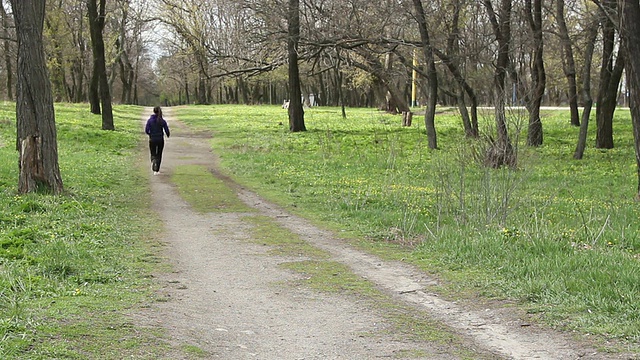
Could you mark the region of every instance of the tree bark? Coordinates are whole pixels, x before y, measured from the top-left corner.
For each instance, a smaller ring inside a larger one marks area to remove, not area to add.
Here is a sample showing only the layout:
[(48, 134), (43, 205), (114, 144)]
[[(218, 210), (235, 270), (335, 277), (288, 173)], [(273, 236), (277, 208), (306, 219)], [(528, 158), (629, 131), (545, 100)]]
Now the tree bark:
[(543, 57), (544, 45), (543, 41), (542, 16), (542, 0), (534, 0), (532, 9), (532, 0), (527, 0), (525, 4), (529, 24), (533, 34), (533, 43), (534, 47), (533, 56), (533, 62), (531, 70), (531, 75), (533, 84), (532, 95), (529, 102), (529, 121), (527, 143), (530, 146), (540, 146), (543, 142), (543, 129), (540, 117), (540, 109), (546, 86), (546, 75)]
[(97, 96), (102, 107), (102, 130), (115, 130), (113, 119), (112, 104), (106, 69), (105, 51), (103, 35), (102, 33), (105, 25), (105, 6), (106, 0), (100, 0), (99, 9), (96, 0), (88, 0), (88, 14), (92, 44), (93, 62), (94, 67), (92, 74), (90, 92), (90, 98), (92, 113), (96, 114), (100, 113), (98, 104), (98, 112), (95, 112), (96, 108), (96, 101), (95, 97)]
[(42, 190), (57, 194), (63, 193), (63, 184), (58, 165), (57, 138), (53, 101), (50, 82), (46, 64), (43, 41), (43, 30), (45, 7), (45, 1), (11, 0), (15, 23), (18, 43), (18, 67), (16, 111), (17, 115), (17, 142), (19, 154), (19, 170), (18, 193), (28, 193)]
[[(434, 48), (434, 52), (437, 57), (441, 59), (450, 72), (454, 77), (459, 87), (461, 87), (470, 99), (471, 101), (471, 114), (470, 125), (465, 125), (465, 132), (468, 137), (475, 138), (479, 137), (479, 130), (477, 110), (478, 106), (478, 100), (474, 90), (473, 89), (463, 76), (458, 66), (451, 56), (449, 56)], [(466, 106), (464, 110), (466, 112)]]
[(128, 56), (125, 45), (126, 37), (124, 26), (124, 24), (121, 29), (121, 33), (115, 44), (118, 49), (117, 63), (118, 63), (122, 86), (121, 103), (126, 104), (132, 104), (133, 98), (133, 81), (135, 77), (135, 73)]
[(596, 39), (598, 34), (598, 22), (593, 20), (585, 31), (587, 40), (584, 56), (584, 65), (582, 73), (582, 94), (583, 110), (578, 141), (573, 158), (579, 160), (583, 158), (583, 157), (587, 139), (588, 129), (593, 102), (591, 94), (591, 68)]
[[(472, 138), (477, 138), (479, 135), (477, 112), (477, 98), (474, 91), (464, 78), (459, 70), (460, 38), (460, 14), (464, 0), (454, 0), (454, 12), (450, 32), (447, 42), (447, 59), (438, 56), (445, 64), (454, 77), (458, 86), (457, 97), (458, 106), (460, 111), (466, 136)], [(471, 100), (471, 115), (468, 111), (465, 98), (465, 92)]]
[(427, 81), (428, 85), (427, 94), (427, 103), (425, 115), (425, 124), (427, 136), (427, 141), (429, 149), (437, 149), (437, 138), (435, 126), (435, 114), (438, 92), (438, 81), (433, 52), (426, 23), (425, 15), (421, 0), (414, 0), (413, 2), (421, 38), (421, 44), (427, 67)]
[(558, 24), (559, 33), (563, 56), (563, 69), (568, 85), (568, 95), (571, 118), (570, 123), (575, 126), (580, 126), (578, 103), (576, 72), (576, 68), (571, 39), (570, 40), (568, 29), (565, 18), (565, 0), (556, 0), (556, 17)]
[(122, 17), (120, 20), (120, 28), (118, 38), (115, 43), (116, 47), (118, 50), (118, 54), (115, 61), (119, 68), (120, 79), (122, 86), (121, 103), (126, 104), (132, 104), (133, 100), (133, 81), (135, 77), (134, 69), (131, 63), (127, 49), (128, 38), (127, 33), (127, 23), (129, 19), (129, 3), (127, 2), (122, 4), (121, 11), (122, 9)]
[(289, 85), (290, 101), (288, 110), (289, 122), (289, 128), (291, 132), (295, 132), (306, 131), (304, 120), (304, 112), (302, 104), (302, 100), (299, 71), (298, 62), (298, 45), (300, 37), (300, 15), (299, 0), (289, 0), (288, 27), (288, 55), (289, 65), (288, 69)]
[(9, 35), (9, 30), (8, 15), (6, 11), (3, 6), (0, 6), (0, 11), (2, 18), (2, 33), (4, 49), (4, 59), (6, 74), (6, 94), (7, 100), (13, 100), (13, 72), (12, 59), (10, 55), (11, 43)]
[(600, 73), (600, 82), (597, 96), (596, 115), (597, 130), (596, 131), (596, 148), (609, 149), (614, 148), (613, 133), (613, 115), (615, 111), (617, 98), (618, 88), (623, 71), (623, 58), (622, 53), (618, 52), (617, 60), (614, 68), (615, 52), (615, 26), (610, 19), (609, 15), (615, 10), (615, 0), (605, 0), (602, 2), (603, 8), (606, 13), (602, 14), (603, 48), (602, 62)]
[(510, 20), (512, 8), (511, 0), (502, 0), (499, 12), (499, 17), (497, 17), (490, 0), (483, 0), (491, 22), (498, 45), (498, 54), (494, 76), (494, 95), (495, 119), (497, 138), (488, 151), (486, 155), (485, 163), (489, 166), (496, 168), (506, 165), (506, 166), (515, 167), (517, 162), (516, 155), (513, 148), (506, 123), (505, 104), (505, 98), (506, 94), (505, 90), (507, 73), (509, 64), (509, 48), (511, 40), (511, 27)]
[(372, 52), (367, 49), (362, 48), (358, 48), (354, 50), (365, 61), (362, 63), (351, 59), (352, 65), (370, 74), (374, 77), (374, 82), (372, 90), (386, 93), (386, 96), (376, 93), (376, 97), (380, 97), (383, 99), (387, 99), (386, 103), (381, 109), (393, 114), (397, 114), (410, 111), (408, 104), (399, 94), (400, 92), (394, 84), (388, 72), (377, 56)]
[(638, 183), (635, 196), (636, 200), (640, 200), (640, 44), (637, 42), (640, 37), (640, 3), (636, 0), (620, 0), (620, 24), (623, 47), (628, 61), (627, 81), (630, 86), (631, 95), (630, 100), (631, 112), (633, 127)]

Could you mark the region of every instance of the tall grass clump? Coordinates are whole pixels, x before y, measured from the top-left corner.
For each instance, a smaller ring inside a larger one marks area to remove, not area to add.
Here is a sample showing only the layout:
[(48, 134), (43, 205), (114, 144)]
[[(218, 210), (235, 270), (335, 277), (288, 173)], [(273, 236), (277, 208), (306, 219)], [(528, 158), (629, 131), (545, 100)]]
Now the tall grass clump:
[[(401, 245), (402, 256), (449, 281), (449, 288), (500, 299), (512, 299), (544, 321), (558, 327), (630, 341), (640, 341), (640, 324), (637, 320), (640, 295), (640, 228), (638, 204), (634, 202), (636, 177), (630, 116), (628, 110), (618, 110), (614, 122), (617, 148), (607, 151), (588, 148), (583, 161), (572, 160), (578, 129), (569, 126), (567, 110), (543, 112), (545, 143), (539, 148), (526, 148), (526, 114), (516, 111), (509, 115), (509, 125), (518, 159), (516, 167), (492, 169), (482, 165), (482, 155), (488, 145), (485, 140), (465, 139), (457, 113), (448, 109), (438, 110), (437, 125), (439, 150), (429, 150), (420, 117), (415, 118), (414, 127), (402, 127), (400, 118), (368, 109), (350, 109), (344, 120), (338, 108), (320, 107), (307, 109), (305, 113), (307, 132), (289, 133), (287, 111), (274, 106), (250, 107), (230, 106), (186, 107), (178, 111), (179, 117), (194, 128), (213, 131), (213, 145), (228, 173), (274, 200), (346, 230), (355, 231), (369, 239), (369, 247), (392, 249), (383, 245), (393, 243)], [(491, 112), (483, 115), (484, 135), (491, 135)]]
[[(15, 148), (15, 103), (1, 103), (0, 109), (0, 212), (0, 359), (83, 358), (123, 358), (136, 351), (135, 345), (127, 348), (121, 344), (144, 343), (145, 336), (136, 333), (123, 317), (124, 309), (144, 299), (149, 283), (144, 278), (150, 267), (144, 262), (148, 251), (142, 241), (148, 217), (143, 215), (148, 191), (140, 168), (136, 163), (140, 137), (140, 119), (142, 108), (119, 106), (114, 108), (115, 131), (102, 131), (100, 116), (91, 115), (86, 105), (55, 104), (60, 168), (66, 193), (58, 196), (42, 193), (17, 195), (18, 154)], [(114, 336), (123, 342), (114, 341)]]

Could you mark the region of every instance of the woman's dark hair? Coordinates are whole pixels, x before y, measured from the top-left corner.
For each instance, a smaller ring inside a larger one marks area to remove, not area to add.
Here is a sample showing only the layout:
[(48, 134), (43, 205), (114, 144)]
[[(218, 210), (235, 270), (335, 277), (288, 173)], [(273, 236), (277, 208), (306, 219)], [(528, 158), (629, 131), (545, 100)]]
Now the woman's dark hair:
[(162, 110), (160, 106), (157, 106), (153, 108), (153, 113), (157, 115), (155, 121), (158, 122), (163, 119), (162, 112)]

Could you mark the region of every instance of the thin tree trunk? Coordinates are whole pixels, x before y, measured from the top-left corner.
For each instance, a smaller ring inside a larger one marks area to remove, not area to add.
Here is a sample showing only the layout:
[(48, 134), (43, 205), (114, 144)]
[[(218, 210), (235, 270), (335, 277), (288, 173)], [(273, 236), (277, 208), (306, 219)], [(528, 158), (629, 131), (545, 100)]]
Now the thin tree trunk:
[(434, 52), (437, 57), (440, 58), (453, 76), (457, 83), (465, 92), (471, 101), (471, 122), (470, 131), (466, 135), (475, 139), (479, 134), (478, 117), (477, 113), (478, 103), (477, 97), (474, 90), (464, 78), (460, 71), (458, 66), (451, 57), (434, 48)]
[(546, 85), (546, 75), (544, 66), (543, 53), (544, 47), (542, 29), (542, 0), (535, 0), (532, 8), (531, 0), (527, 0), (525, 5), (527, 10), (527, 16), (533, 34), (534, 56), (531, 73), (533, 85), (532, 94), (529, 104), (529, 122), (527, 142), (528, 146), (540, 146), (543, 142), (543, 132), (542, 123), (540, 117), (540, 108), (545, 91)]
[[(201, 67), (200, 71), (196, 96), (198, 100), (198, 104), (203, 105), (207, 104), (206, 85), (206, 75), (203, 69)], [(237, 102), (237, 97), (236, 99), (236, 104)]]
[(588, 129), (593, 102), (591, 94), (591, 68), (596, 39), (598, 32), (598, 22), (593, 20), (587, 29), (586, 28), (587, 40), (584, 56), (584, 65), (582, 73), (582, 94), (583, 110), (578, 141), (573, 158), (579, 160), (583, 158), (587, 140)]
[(425, 124), (427, 135), (427, 141), (429, 149), (437, 149), (437, 138), (435, 126), (435, 114), (438, 92), (438, 81), (433, 52), (426, 23), (424, 11), (421, 0), (414, 0), (413, 2), (421, 38), (421, 44), (427, 67), (427, 81), (428, 85), (427, 98), (427, 103), (425, 115)]
[(17, 142), (19, 154), (19, 170), (18, 193), (28, 193), (43, 190), (58, 194), (63, 192), (63, 184), (58, 165), (57, 138), (52, 94), (46, 63), (43, 41), (43, 30), (45, 7), (45, 2), (17, 0), (11, 0), (15, 23), (18, 43), (18, 59), (17, 68), (18, 72), (16, 109), (17, 117)]
[[(97, 96), (92, 92), (98, 91), (97, 95), (102, 106), (102, 130), (115, 130), (113, 120), (112, 105), (106, 68), (105, 53), (105, 47), (102, 33), (105, 25), (105, 11), (106, 0), (100, 0), (99, 8), (95, 0), (88, 0), (88, 13), (94, 61), (94, 69), (91, 82), (91, 96)], [(91, 103), (93, 113), (95, 104), (93, 99)]]
[[(447, 40), (447, 61), (440, 56), (438, 56), (445, 64), (453, 75), (458, 87), (457, 95), (457, 102), (461, 115), (466, 136), (472, 138), (477, 138), (479, 134), (477, 114), (477, 99), (473, 90), (466, 82), (459, 70), (460, 59), (459, 55), (460, 21), (460, 14), (464, 0), (455, 0), (453, 4), (454, 8), (453, 18), (451, 22), (451, 27), (449, 36)], [(471, 100), (471, 115), (470, 117), (465, 98), (465, 91)]]
[(576, 69), (571, 39), (570, 40), (568, 29), (565, 18), (565, 0), (556, 0), (556, 16), (558, 24), (559, 33), (563, 55), (563, 70), (568, 83), (568, 94), (571, 118), (571, 125), (578, 126), (580, 125), (577, 88)]
[(120, 39), (116, 40), (116, 46), (118, 47), (119, 53), (117, 60), (120, 72), (120, 78), (122, 85), (121, 103), (125, 104), (132, 104), (132, 83), (134, 75), (133, 68), (126, 52), (124, 41), (124, 35), (121, 31)]
[(9, 33), (8, 31), (9, 27), (8, 19), (8, 15), (6, 11), (3, 6), (0, 6), (0, 10), (2, 18), (2, 32), (4, 48), (4, 59), (6, 74), (6, 92), (7, 100), (13, 100), (13, 70), (11, 54), (11, 43)]
[(494, 77), (494, 84), (495, 88), (494, 96), (495, 118), (497, 138), (489, 150), (485, 161), (488, 166), (497, 168), (506, 165), (512, 167), (516, 166), (517, 161), (513, 149), (506, 124), (505, 103), (505, 92), (507, 72), (509, 64), (509, 47), (511, 40), (511, 30), (510, 21), (512, 6), (511, 0), (502, 0), (498, 19), (490, 0), (484, 0), (484, 4), (487, 10), (494, 32), (498, 45), (498, 55)]
[(288, 27), (288, 53), (289, 65), (288, 69), (289, 83), (290, 101), (288, 110), (289, 122), (289, 128), (291, 132), (295, 132), (306, 131), (304, 120), (304, 112), (302, 104), (302, 100), (298, 62), (298, 45), (300, 37), (300, 15), (299, 0), (289, 0)]
[(186, 104), (190, 104), (191, 103), (190, 96), (189, 85), (188, 78), (188, 77), (185, 73), (185, 84), (184, 88), (185, 92), (185, 98)]
[(101, 114), (100, 99), (99, 89), (100, 87), (100, 72), (106, 72), (106, 66), (103, 61), (101, 66), (100, 62), (101, 56), (103, 60), (104, 53), (100, 54), (97, 46), (98, 38), (97, 40), (99, 30), (98, 27), (98, 12), (96, 0), (88, 0), (87, 2), (90, 33), (92, 44), (93, 64), (92, 75), (90, 79), (88, 94), (91, 112), (94, 114)]
[[(619, 72), (620, 76), (617, 76), (615, 68), (622, 69), (619, 65), (622, 57), (620, 53), (616, 65), (614, 69), (615, 51), (615, 24), (612, 23), (607, 13), (601, 15), (603, 34), (603, 51), (600, 75), (600, 82), (597, 96), (596, 117), (597, 128), (596, 135), (596, 148), (609, 149), (614, 148), (613, 135), (613, 115), (616, 106), (618, 85), (622, 74), (621, 69)], [(615, 9), (615, 0), (603, 0), (603, 10), (612, 13)]]
[(342, 86), (343, 78), (342, 72), (340, 71), (339, 66), (339, 61), (338, 63), (334, 69), (337, 85), (338, 99), (341, 109), (341, 114), (343, 119), (346, 119), (346, 113), (344, 97)]

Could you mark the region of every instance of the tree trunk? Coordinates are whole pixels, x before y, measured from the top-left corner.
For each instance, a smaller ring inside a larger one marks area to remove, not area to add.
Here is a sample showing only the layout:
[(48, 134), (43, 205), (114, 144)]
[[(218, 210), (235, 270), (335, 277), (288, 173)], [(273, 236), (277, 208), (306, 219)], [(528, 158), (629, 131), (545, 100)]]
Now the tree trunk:
[(304, 120), (304, 112), (302, 104), (302, 100), (298, 62), (298, 44), (300, 37), (300, 15), (299, 0), (289, 0), (288, 27), (288, 55), (289, 65), (288, 69), (289, 85), (290, 101), (288, 110), (289, 122), (289, 128), (291, 132), (295, 132), (306, 131)]
[(427, 136), (428, 147), (431, 149), (437, 149), (437, 136), (435, 126), (435, 114), (438, 92), (438, 81), (433, 52), (426, 23), (424, 11), (422, 4), (422, 0), (414, 0), (413, 2), (421, 38), (421, 44), (427, 67), (427, 81), (428, 85), (427, 94), (427, 104), (425, 114), (425, 124)]
[(614, 148), (613, 135), (613, 116), (616, 106), (618, 88), (622, 73), (622, 57), (620, 52), (614, 69), (615, 51), (615, 24), (612, 23), (608, 15), (615, 10), (615, 0), (605, 0), (602, 4), (607, 13), (602, 14), (603, 50), (602, 61), (600, 75), (600, 82), (597, 96), (596, 117), (597, 128), (596, 135), (596, 148), (609, 149)]
[(120, 39), (116, 40), (116, 45), (119, 51), (119, 55), (117, 59), (117, 62), (119, 66), (120, 78), (122, 85), (121, 103), (125, 104), (132, 104), (133, 97), (132, 95), (134, 75), (134, 70), (128, 57), (125, 46), (125, 34), (121, 30)]
[[(410, 111), (408, 104), (399, 94), (401, 93), (394, 84), (385, 67), (376, 55), (366, 49), (359, 48), (354, 50), (364, 59), (364, 63), (356, 61), (352, 61), (352, 65), (370, 74), (374, 77), (374, 81), (372, 87), (375, 93), (374, 97), (383, 99), (386, 103), (379, 108), (393, 114), (397, 114)], [(387, 93), (385, 95), (379, 93), (379, 92)]]
[(186, 104), (190, 104), (191, 103), (190, 96), (189, 85), (188, 76), (185, 72), (184, 77), (184, 82), (185, 98)]
[(533, 35), (534, 53), (531, 74), (533, 84), (532, 95), (529, 102), (529, 121), (527, 143), (530, 146), (540, 146), (543, 142), (543, 134), (542, 123), (540, 117), (540, 109), (546, 86), (546, 75), (544, 66), (543, 53), (544, 49), (542, 27), (542, 0), (534, 0), (533, 8), (530, 0), (526, 1), (527, 16)]
[(630, 100), (631, 112), (633, 127), (638, 183), (635, 196), (637, 200), (640, 200), (640, 45), (637, 40), (640, 38), (640, 3), (636, 0), (618, 0), (621, 2), (620, 9), (620, 13), (621, 34), (623, 46), (628, 63), (627, 82), (630, 86), (631, 95)]
[(565, 18), (565, 0), (556, 0), (556, 16), (563, 55), (563, 70), (568, 83), (568, 94), (571, 118), (570, 123), (575, 126), (580, 126), (578, 103), (576, 72), (576, 68), (572, 46)]
[[(196, 95), (198, 100), (198, 104), (203, 105), (207, 104), (208, 103), (207, 99), (206, 82), (206, 75), (202, 69), (201, 68), (198, 84), (197, 91)], [(236, 102), (237, 104), (237, 100), (236, 98)]]
[(11, 54), (11, 43), (8, 29), (9, 29), (8, 15), (6, 11), (3, 6), (0, 6), (0, 10), (2, 18), (2, 33), (4, 48), (4, 59), (6, 75), (6, 96), (7, 100), (13, 100), (13, 70)]
[[(99, 89), (100, 83), (99, 79), (100, 75), (100, 70), (99, 57), (101, 56), (98, 52), (95, 37), (97, 37), (97, 31), (98, 13), (96, 0), (88, 0), (87, 3), (88, 7), (89, 27), (92, 44), (93, 62), (93, 67), (88, 90), (88, 97), (90, 105), (90, 112), (97, 115), (101, 113)], [(106, 66), (103, 61), (103, 67), (102, 71), (106, 71)], [(104, 56), (104, 51), (101, 55)]]
[(591, 94), (591, 68), (596, 39), (598, 34), (598, 21), (592, 21), (589, 25), (585, 32), (587, 41), (584, 56), (584, 65), (582, 73), (582, 94), (583, 110), (578, 141), (573, 158), (579, 160), (583, 158), (583, 157), (586, 144), (591, 111), (593, 102)]
[(136, 104), (135, 105), (139, 104), (138, 97), (138, 86), (139, 64), (139, 59), (137, 59), (136, 62), (133, 73), (133, 79), (132, 84), (133, 82), (132, 97), (132, 104)]
[(58, 194), (63, 192), (63, 184), (58, 165), (57, 138), (55, 122), (55, 115), (49, 77), (47, 70), (42, 36), (45, 10), (45, 2), (17, 0), (11, 0), (15, 23), (18, 43), (18, 69), (16, 110), (17, 114), (17, 142), (19, 154), (19, 170), (18, 193), (28, 193), (43, 190)]
[(340, 62), (339, 61), (334, 69), (337, 92), (337, 97), (339, 104), (341, 108), (341, 114), (343, 119), (346, 119), (346, 113), (344, 97), (342, 85), (343, 80), (343, 76), (342, 73), (339, 68), (340, 64)]
[[(477, 138), (479, 134), (477, 114), (477, 98), (473, 90), (468, 84), (460, 72), (459, 68), (460, 50), (460, 14), (464, 0), (455, 0), (453, 4), (454, 9), (450, 32), (447, 41), (447, 57), (438, 56), (434, 48), (434, 53), (443, 61), (453, 76), (457, 84), (458, 89), (456, 93), (458, 107), (461, 114), (466, 136), (470, 138)], [(471, 100), (471, 117), (467, 108), (465, 97), (465, 91)]]
[[(95, 0), (88, 0), (88, 12), (89, 22), (92, 44), (92, 50), (94, 61), (94, 67), (92, 75), (90, 97), (96, 97), (95, 92), (97, 88), (99, 100), (102, 106), (102, 130), (115, 130), (113, 119), (112, 104), (106, 68), (105, 51), (103, 36), (103, 31), (105, 23), (105, 4), (106, 0), (100, 0), (99, 10)], [(92, 113), (95, 105), (94, 99), (91, 99)]]
[[(50, 61), (49, 69), (52, 86), (52, 95), (55, 102), (70, 101), (69, 94), (67, 90), (65, 66), (64, 65), (66, 61), (58, 38), (53, 38), (49, 40), (51, 49), (50, 56), (56, 61)], [(56, 34), (60, 32), (57, 23), (53, 23), (45, 16), (45, 26), (47, 33)]]
[[(449, 56), (434, 48), (434, 52), (438, 58), (440, 58), (447, 67), (449, 71), (454, 77), (459, 87), (461, 87), (471, 100), (471, 121), (469, 130), (465, 127), (466, 136), (476, 138), (479, 136), (479, 130), (477, 110), (478, 106), (478, 101), (474, 90), (464, 78), (460, 71), (458, 66), (451, 56)], [(464, 110), (466, 112), (466, 106)]]
[(517, 163), (516, 155), (513, 149), (506, 124), (505, 103), (506, 92), (505, 92), (507, 72), (509, 64), (509, 48), (511, 40), (511, 32), (510, 21), (512, 6), (511, 0), (502, 0), (500, 8), (499, 18), (497, 17), (490, 0), (484, 0), (484, 4), (486, 8), (491, 21), (495, 36), (498, 43), (498, 54), (494, 77), (494, 84), (495, 88), (494, 93), (495, 118), (497, 137), (496, 141), (492, 143), (486, 155), (485, 161), (486, 165), (496, 168), (506, 165), (511, 167), (515, 167)]

